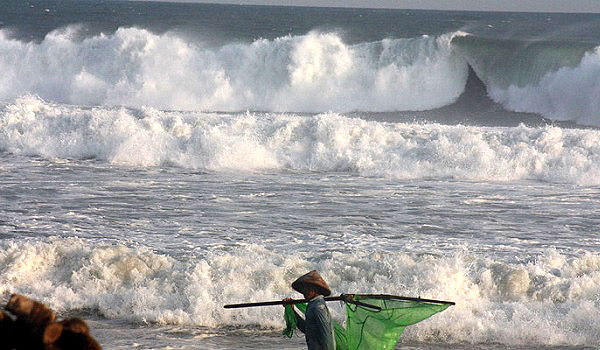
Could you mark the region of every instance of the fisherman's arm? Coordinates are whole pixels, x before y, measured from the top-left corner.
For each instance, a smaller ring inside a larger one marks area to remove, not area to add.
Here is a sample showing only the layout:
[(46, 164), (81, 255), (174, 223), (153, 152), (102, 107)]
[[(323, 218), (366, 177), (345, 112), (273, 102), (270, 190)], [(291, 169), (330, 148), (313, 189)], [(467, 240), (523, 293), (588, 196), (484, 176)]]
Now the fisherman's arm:
[[(290, 308), (291, 307), (294, 314), (295, 315), (296, 323), (297, 328), (303, 333), (305, 333), (306, 325), (305, 319), (301, 317), (297, 312), (295, 306), (294, 308), (294, 304), (290, 304)], [(285, 298), (287, 299), (283, 299), (283, 301), (289, 301), (294, 300), (291, 298)]]
[(305, 333), (306, 325), (305, 320), (298, 314), (293, 306), (292, 306), (294, 313), (296, 317), (296, 324), (299, 330), (303, 333)]

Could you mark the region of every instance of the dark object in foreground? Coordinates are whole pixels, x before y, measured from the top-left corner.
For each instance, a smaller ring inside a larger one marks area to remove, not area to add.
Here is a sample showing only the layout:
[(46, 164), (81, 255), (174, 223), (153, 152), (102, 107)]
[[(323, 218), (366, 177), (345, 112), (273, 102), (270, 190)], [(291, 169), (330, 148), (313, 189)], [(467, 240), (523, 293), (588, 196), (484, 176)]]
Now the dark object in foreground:
[[(424, 299), (418, 298), (397, 296), (384, 294), (341, 294), (340, 296), (334, 297), (324, 297), (325, 301), (342, 301), (375, 310), (382, 310), (377, 306), (366, 304), (354, 299), (354, 296), (365, 297), (373, 299), (404, 301), (427, 302), (427, 303), (455, 305), (454, 302), (429, 299)], [(233, 304), (225, 305), (224, 308), (238, 308), (262, 306), (283, 305), (288, 305), (309, 302), (305, 299), (292, 299), (294, 300), (278, 301), (273, 301), (250, 303)]]
[(83, 320), (77, 318), (73, 318), (57, 321), (54, 312), (44, 305), (21, 295), (13, 294), (7, 304), (4, 311), (0, 311), (0, 350), (100, 350), (101, 346), (89, 335), (89, 328)]

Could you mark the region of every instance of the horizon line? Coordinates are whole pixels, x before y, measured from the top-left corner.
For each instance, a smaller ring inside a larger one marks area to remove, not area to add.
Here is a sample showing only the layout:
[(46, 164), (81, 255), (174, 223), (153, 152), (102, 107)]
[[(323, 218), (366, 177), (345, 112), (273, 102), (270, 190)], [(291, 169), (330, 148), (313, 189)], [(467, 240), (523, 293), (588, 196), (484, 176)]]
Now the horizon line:
[(486, 13), (490, 12), (499, 13), (526, 13), (549, 14), (579, 14), (596, 15), (600, 14), (600, 8), (591, 12), (588, 10), (575, 10), (571, 11), (555, 10), (521, 10), (509, 9), (505, 10), (501, 9), (469, 9), (421, 7), (372, 7), (337, 5), (321, 5), (315, 4), (311, 5), (295, 4), (264, 4), (237, 2), (226, 2), (187, 0), (103, 0), (109, 2), (141, 2), (146, 3), (150, 2), (161, 3), (196, 4), (235, 6), (273, 7), (311, 8), (336, 9), (352, 9), (375, 10), (393, 10), (430, 11), (453, 12), (463, 12)]

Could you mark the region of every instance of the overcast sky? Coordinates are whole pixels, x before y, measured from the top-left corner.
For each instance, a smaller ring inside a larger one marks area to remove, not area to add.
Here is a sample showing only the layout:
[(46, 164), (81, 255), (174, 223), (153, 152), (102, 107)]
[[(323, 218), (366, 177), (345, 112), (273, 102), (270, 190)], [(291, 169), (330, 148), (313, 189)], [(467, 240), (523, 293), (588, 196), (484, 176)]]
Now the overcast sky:
[(237, 4), (270, 5), (320, 6), (345, 7), (391, 8), (428, 9), (455, 10), (498, 11), (523, 11), (546, 12), (600, 12), (600, 0), (375, 0), (371, 1), (359, 0), (347, 0), (343, 1), (335, 0), (243, 0), (174, 0), (178, 2), (203, 2)]

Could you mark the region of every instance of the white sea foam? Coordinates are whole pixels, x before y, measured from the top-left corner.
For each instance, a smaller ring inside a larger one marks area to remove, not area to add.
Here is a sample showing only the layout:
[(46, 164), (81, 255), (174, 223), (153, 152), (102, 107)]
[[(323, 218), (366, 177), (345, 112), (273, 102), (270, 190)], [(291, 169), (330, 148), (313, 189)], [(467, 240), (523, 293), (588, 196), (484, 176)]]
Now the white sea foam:
[(274, 170), (314, 171), (318, 172), (343, 171), (369, 176), (380, 176), (404, 179), (427, 178), (450, 178), (492, 181), (532, 180), (593, 185), (600, 184), (600, 132), (596, 130), (565, 129), (550, 126), (533, 128), (524, 126), (509, 128), (454, 126), (410, 123), (382, 123), (328, 113), (312, 116), (265, 113), (222, 114), (191, 112), (165, 112), (150, 108), (135, 110), (120, 108), (81, 108), (47, 103), (35, 97), (24, 97), (0, 110), (0, 150), (17, 154), (42, 156), (51, 159), (84, 159), (93, 158), (115, 164), (130, 166), (153, 166), (172, 165), (180, 167), (218, 171), (237, 170), (257, 171)]
[[(279, 299), (292, 294), (289, 284), (297, 276), (312, 268), (321, 270), (335, 293), (348, 292), (382, 292), (454, 300), (457, 305), (408, 330), (407, 338), (447, 343), (457, 342), (559, 345), (600, 345), (600, 327), (596, 321), (600, 306), (597, 299), (600, 294), (600, 256), (589, 254), (569, 258), (552, 250), (525, 263), (500, 261), (487, 257), (472, 256), (463, 251), (440, 255), (418, 256), (404, 253), (364, 252), (331, 253), (316, 260), (301, 253), (282, 254), (257, 245), (241, 246), (233, 252), (214, 252), (200, 257), (178, 260), (141, 247), (134, 248), (116, 245), (94, 245), (78, 239), (51, 239), (45, 242), (2, 242), (0, 281), (0, 291), (26, 293), (47, 303), (60, 312), (82, 309), (94, 310), (103, 316), (138, 322), (197, 325), (213, 327), (260, 324), (264, 326), (283, 327), (280, 308), (261, 308), (226, 310), (221, 305), (234, 302)], [(342, 310), (332, 304), (336, 318), (343, 318)]]
[(338, 34), (312, 32), (302, 36), (289, 36), (271, 40), (258, 40), (251, 43), (229, 44), (219, 48), (210, 48), (187, 41), (173, 34), (158, 35), (142, 29), (120, 28), (114, 34), (97, 36), (80, 40), (76, 39), (78, 28), (74, 26), (50, 33), (40, 42), (25, 42), (9, 39), (4, 31), (0, 30), (0, 70), (3, 74), (0, 90), (0, 100), (14, 99), (28, 92), (56, 102), (85, 105), (103, 105), (150, 106), (163, 109), (226, 111), (255, 110), (308, 112), (366, 110), (371, 111), (422, 110), (443, 106), (455, 100), (463, 90), (467, 76), (467, 64), (451, 53), (451, 33), (437, 38), (427, 36), (411, 39), (388, 39), (383, 41), (353, 45), (345, 44)]

